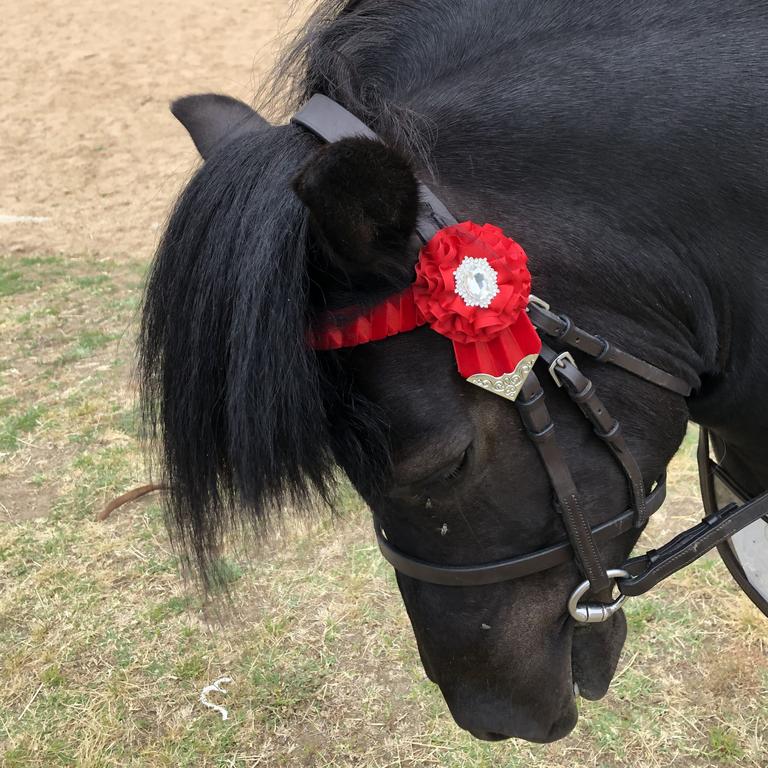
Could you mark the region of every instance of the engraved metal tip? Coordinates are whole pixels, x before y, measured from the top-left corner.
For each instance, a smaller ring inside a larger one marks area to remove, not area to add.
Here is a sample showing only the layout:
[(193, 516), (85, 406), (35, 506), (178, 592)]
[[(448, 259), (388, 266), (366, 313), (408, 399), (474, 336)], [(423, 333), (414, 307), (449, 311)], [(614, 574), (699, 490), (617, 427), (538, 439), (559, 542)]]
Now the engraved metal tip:
[(526, 379), (531, 372), (538, 357), (537, 353), (525, 357), (518, 363), (513, 372), (504, 374), (498, 377), (483, 373), (475, 374), (467, 378), (467, 381), (511, 401), (515, 401)]

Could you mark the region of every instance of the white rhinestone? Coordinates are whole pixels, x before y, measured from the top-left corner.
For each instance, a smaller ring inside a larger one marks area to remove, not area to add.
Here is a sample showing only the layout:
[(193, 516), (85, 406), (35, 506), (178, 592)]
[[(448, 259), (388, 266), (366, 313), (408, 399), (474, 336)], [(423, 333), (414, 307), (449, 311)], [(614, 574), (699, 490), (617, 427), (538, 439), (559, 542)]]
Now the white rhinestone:
[(485, 258), (465, 257), (459, 266), (454, 272), (455, 292), (464, 302), (468, 306), (487, 308), (493, 299), (499, 292), (497, 277), (497, 273)]

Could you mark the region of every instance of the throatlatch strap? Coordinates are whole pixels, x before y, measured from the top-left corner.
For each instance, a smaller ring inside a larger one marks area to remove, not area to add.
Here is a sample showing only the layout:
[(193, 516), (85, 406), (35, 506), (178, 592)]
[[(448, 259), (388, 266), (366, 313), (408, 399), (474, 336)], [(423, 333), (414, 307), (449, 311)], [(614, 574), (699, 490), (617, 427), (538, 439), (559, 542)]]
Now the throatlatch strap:
[(537, 376), (532, 371), (526, 380), (516, 402), (521, 418), (530, 438), (537, 448), (554, 490), (565, 527), (570, 539), (579, 564), (590, 583), (592, 591), (597, 594), (610, 590), (611, 584), (597, 546), (592, 535), (592, 531), (582, 506), (567, 463), (555, 438), (555, 429), (545, 402), (543, 390)]
[(606, 362), (621, 368), (649, 382), (668, 390), (687, 397), (691, 394), (691, 388), (684, 380), (630, 354), (612, 345), (603, 338), (593, 335), (574, 325), (571, 319), (564, 315), (557, 315), (534, 300), (528, 306), (528, 314), (531, 321), (540, 332), (563, 344), (587, 354), (599, 362)]

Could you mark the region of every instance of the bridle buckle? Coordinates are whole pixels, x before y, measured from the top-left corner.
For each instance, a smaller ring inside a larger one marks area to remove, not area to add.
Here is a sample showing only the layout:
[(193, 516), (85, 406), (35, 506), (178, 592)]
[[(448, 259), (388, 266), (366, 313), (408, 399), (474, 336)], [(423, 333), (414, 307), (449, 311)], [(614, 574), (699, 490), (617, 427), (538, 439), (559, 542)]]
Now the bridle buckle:
[[(627, 595), (621, 594), (611, 603), (587, 602), (583, 604), (579, 603), (580, 599), (588, 592), (591, 587), (590, 580), (585, 580), (573, 592), (568, 602), (568, 610), (571, 616), (579, 623), (600, 623), (606, 621), (619, 611), (626, 599)], [(630, 574), (626, 571), (621, 569), (611, 569), (606, 571), (606, 575), (611, 579), (624, 578), (630, 578)]]
[(570, 352), (564, 351), (557, 356), (549, 366), (548, 370), (551, 376), (558, 388), (562, 388), (563, 384), (559, 378), (556, 371), (557, 368), (562, 368), (565, 362), (569, 362), (576, 368), (576, 363)]
[(536, 306), (546, 311), (550, 311), (551, 309), (550, 304), (537, 296), (533, 294), (529, 295), (528, 303)]

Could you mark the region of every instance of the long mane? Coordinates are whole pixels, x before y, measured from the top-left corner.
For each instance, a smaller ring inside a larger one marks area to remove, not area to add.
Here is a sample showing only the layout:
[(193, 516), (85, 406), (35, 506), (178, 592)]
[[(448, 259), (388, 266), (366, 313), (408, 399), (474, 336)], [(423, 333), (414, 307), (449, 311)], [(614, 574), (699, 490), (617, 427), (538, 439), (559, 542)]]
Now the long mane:
[(335, 462), (327, 412), (345, 397), (338, 376), (333, 383), (305, 342), (308, 318), (307, 214), (287, 184), (313, 145), (299, 130), (283, 126), (265, 130), (233, 143), (203, 164), (175, 205), (147, 281), (139, 343), (139, 366), (142, 405), (149, 436), (155, 440), (168, 491), (165, 511), (184, 552), (193, 556), (206, 576), (225, 529), (247, 521), (263, 531), (270, 512), (288, 505), (306, 508), (313, 497), (329, 500)]
[[(356, 392), (343, 364), (344, 353), (317, 355), (306, 343), (308, 326), (315, 311), (313, 270), (318, 270), (308, 229), (308, 213), (291, 189), (290, 181), (318, 143), (301, 128), (280, 124), (233, 141), (207, 159), (183, 191), (170, 216), (147, 281), (138, 344), (138, 376), (143, 416), (150, 452), (166, 486), (165, 514), (181, 554), (196, 566), (206, 585), (215, 575), (214, 563), (224, 534), (231, 529), (265, 533), (276, 514), (288, 508), (305, 512), (332, 504), (339, 456), (356, 487), (373, 486), (388, 471), (388, 437), (374, 406)], [(414, 155), (427, 156), (423, 126), (407, 109), (386, 108), (382, 92), (362, 87), (353, 63), (337, 53), (338, 35), (368, 47), (357, 35), (370, 25), (349, 12), (358, 1), (324, 0), (279, 63), (258, 98), (265, 111), (275, 113), (275, 105), (299, 105), (310, 92), (327, 93), (376, 124), (388, 140)]]

